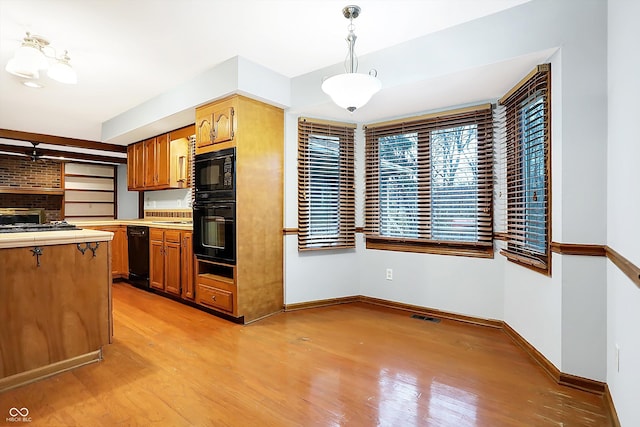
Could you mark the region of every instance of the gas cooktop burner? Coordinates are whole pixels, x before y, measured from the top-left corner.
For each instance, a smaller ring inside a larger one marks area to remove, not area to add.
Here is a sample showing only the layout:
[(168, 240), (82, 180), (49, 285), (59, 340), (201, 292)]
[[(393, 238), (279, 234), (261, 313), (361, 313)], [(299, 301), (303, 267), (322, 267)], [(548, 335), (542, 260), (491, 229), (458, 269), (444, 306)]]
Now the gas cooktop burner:
[(0, 225), (0, 233), (34, 232), (51, 231), (76, 230), (79, 230), (79, 228), (72, 224), (67, 223), (66, 221), (61, 221), (52, 223), (40, 224), (22, 223), (7, 225)]

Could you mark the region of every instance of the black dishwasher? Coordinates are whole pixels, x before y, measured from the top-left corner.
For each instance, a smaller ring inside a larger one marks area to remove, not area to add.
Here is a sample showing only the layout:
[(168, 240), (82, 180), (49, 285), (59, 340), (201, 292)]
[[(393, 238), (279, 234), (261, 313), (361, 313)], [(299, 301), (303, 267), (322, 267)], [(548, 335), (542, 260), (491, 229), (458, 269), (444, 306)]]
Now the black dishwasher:
[(129, 273), (129, 277), (128, 281), (135, 286), (148, 290), (149, 288), (149, 230), (147, 226), (137, 226), (127, 225), (128, 249)]

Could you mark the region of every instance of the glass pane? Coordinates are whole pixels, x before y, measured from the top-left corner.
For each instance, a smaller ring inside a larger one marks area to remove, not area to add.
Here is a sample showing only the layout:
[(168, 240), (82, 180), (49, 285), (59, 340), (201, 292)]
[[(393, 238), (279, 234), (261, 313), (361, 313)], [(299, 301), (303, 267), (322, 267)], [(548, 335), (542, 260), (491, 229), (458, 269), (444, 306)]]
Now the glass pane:
[(431, 132), (431, 199), (432, 239), (437, 240), (466, 241), (474, 242), (478, 241), (478, 157), (477, 124), (437, 130)]
[(546, 254), (546, 200), (544, 136), (544, 105), (542, 95), (528, 98), (519, 109), (522, 137), (522, 168), (524, 189), (525, 229), (525, 248), (533, 252), (542, 254)]
[(405, 237), (418, 237), (418, 158), (418, 133), (407, 133), (405, 134), (392, 135), (379, 138), (379, 178), (380, 234), (384, 236)]
[(225, 249), (225, 221), (224, 217), (208, 216), (202, 218), (202, 244), (207, 247), (218, 249)]
[(310, 207), (310, 221), (309, 232), (311, 236), (317, 237), (321, 236), (326, 237), (336, 238), (339, 232), (340, 188), (340, 137), (321, 135), (311, 135), (309, 141), (310, 169), (310, 183), (309, 187)]

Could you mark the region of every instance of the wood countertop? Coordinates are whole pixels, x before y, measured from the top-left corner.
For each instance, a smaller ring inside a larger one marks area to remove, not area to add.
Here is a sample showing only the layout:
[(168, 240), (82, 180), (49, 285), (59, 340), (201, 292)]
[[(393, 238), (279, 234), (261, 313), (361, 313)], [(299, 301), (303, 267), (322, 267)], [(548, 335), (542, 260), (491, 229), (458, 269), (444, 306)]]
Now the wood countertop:
[(109, 241), (113, 239), (113, 233), (104, 231), (84, 229), (78, 230), (70, 230), (52, 231), (30, 232), (8, 233), (0, 233), (0, 249), (34, 246), (42, 246), (92, 242)]

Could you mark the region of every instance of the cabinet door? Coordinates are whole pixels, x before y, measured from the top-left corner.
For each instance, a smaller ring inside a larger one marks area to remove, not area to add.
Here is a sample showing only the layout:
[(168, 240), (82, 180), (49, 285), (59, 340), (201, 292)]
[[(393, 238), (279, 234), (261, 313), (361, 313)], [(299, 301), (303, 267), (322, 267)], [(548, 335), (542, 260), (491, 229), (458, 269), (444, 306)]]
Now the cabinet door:
[(114, 269), (120, 277), (128, 277), (128, 239), (127, 235), (126, 226), (119, 226), (115, 235), (114, 234), (114, 239), (116, 239), (117, 247), (113, 251), (118, 251), (119, 255), (118, 260), (119, 262), (117, 270), (114, 267)]
[(176, 295), (180, 295), (181, 263), (181, 247), (180, 243), (169, 242), (165, 242), (165, 291)]
[(144, 187), (145, 166), (144, 159), (144, 144), (141, 142), (134, 144), (134, 179), (133, 188), (139, 190)]
[(234, 136), (234, 109), (232, 106), (220, 105), (221, 108), (214, 113), (214, 136), (213, 143), (220, 143), (233, 140)]
[(192, 232), (183, 232), (182, 242), (181, 271), (182, 275), (181, 279), (182, 287), (182, 298), (193, 300), (195, 296), (194, 289), (194, 262), (192, 240)]
[(150, 266), (149, 270), (150, 276), (150, 286), (155, 289), (164, 290), (164, 273), (165, 269), (164, 248), (164, 242), (161, 240), (150, 240), (150, 257), (149, 255)]
[(159, 187), (168, 187), (170, 184), (170, 150), (168, 134), (166, 134), (155, 137), (155, 154), (154, 163), (155, 175), (154, 186)]
[(196, 147), (202, 147), (207, 146), (212, 144), (213, 136), (213, 108), (210, 106), (196, 109)]
[(135, 187), (135, 144), (127, 146), (127, 185), (129, 190), (133, 190)]
[(143, 141), (144, 171), (144, 180), (143, 187), (147, 188), (154, 187), (156, 180), (156, 145), (155, 138), (154, 138)]

